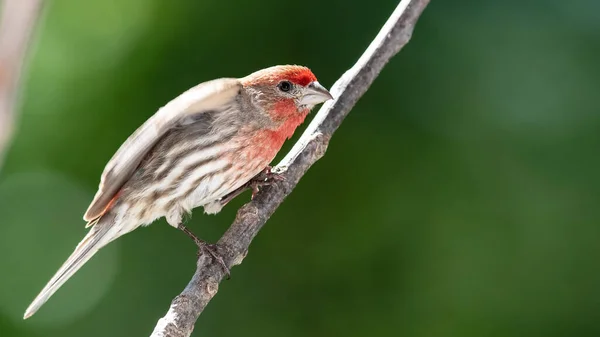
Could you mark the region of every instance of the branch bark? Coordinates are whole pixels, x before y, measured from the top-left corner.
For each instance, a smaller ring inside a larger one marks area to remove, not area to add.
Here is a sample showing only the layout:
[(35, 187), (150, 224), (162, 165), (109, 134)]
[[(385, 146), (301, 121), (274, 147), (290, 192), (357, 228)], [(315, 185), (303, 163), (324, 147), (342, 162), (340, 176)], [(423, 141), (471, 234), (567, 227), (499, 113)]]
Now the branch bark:
[[(218, 250), (228, 267), (240, 264), (246, 255), (250, 244), (263, 226), (283, 201), (292, 191), (309, 168), (324, 155), (330, 139), (355, 104), (366, 91), (385, 65), (410, 39), (417, 20), (430, 0), (402, 0), (378, 34), (354, 66), (341, 76), (333, 86), (331, 92), (336, 99), (325, 103), (316, 115), (298, 141), (275, 169), (284, 175), (286, 179), (263, 189), (253, 200), (239, 209), (235, 220), (218, 242)], [(198, 260), (195, 274), (182, 293), (173, 300), (167, 314), (158, 321), (151, 337), (182, 337), (191, 335), (196, 321), (203, 310), (216, 293), (224, 274), (222, 267), (207, 254), (203, 254)]]
[(20, 85), (22, 69), (28, 48), (31, 44), (32, 34), (41, 12), (43, 0), (3, 0), (0, 11), (0, 167), (2, 166), (3, 160), (14, 131), (18, 90)]

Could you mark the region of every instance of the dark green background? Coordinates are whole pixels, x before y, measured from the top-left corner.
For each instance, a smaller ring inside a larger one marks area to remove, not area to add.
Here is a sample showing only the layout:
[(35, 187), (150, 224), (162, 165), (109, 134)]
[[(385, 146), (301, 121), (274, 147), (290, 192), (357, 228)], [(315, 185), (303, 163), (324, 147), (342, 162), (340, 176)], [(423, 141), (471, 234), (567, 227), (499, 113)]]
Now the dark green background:
[[(313, 167), (255, 240), (243, 265), (237, 267), (197, 322), (195, 336), (600, 336), (600, 132), (600, 2), (593, 0), (550, 1), (433, 0), (416, 28), (412, 41), (384, 70), (335, 135), (325, 158)], [(239, 77), (270, 65), (290, 63), (308, 65), (327, 88), (358, 58), (397, 4), (394, 0), (349, 1), (345, 0), (262, 1), (50, 0), (28, 68), (18, 134), (0, 176), (0, 336), (147, 336), (194, 272), (195, 246), (189, 239), (162, 221), (126, 236), (101, 251), (30, 320), (21, 320), (25, 308), (85, 234), (81, 217), (96, 190), (103, 166), (131, 132), (168, 100), (197, 83), (219, 77)], [(233, 220), (236, 209), (250, 197), (246, 193), (217, 216), (206, 216), (198, 209), (189, 225), (205, 239), (215, 241)]]

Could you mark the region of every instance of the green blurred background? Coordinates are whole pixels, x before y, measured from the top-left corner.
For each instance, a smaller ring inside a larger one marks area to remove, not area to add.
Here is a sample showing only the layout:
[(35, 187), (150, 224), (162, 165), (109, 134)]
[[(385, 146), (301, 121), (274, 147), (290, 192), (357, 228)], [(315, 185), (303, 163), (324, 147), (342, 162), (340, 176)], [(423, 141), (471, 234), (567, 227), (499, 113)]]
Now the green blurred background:
[[(600, 336), (600, 174), (600, 122), (598, 93), (600, 89), (600, 3), (596, 0), (547, 1), (434, 0), (425, 11), (408, 46), (390, 62), (335, 135), (325, 158), (313, 167), (255, 240), (244, 263), (235, 269), (198, 321), (194, 336)], [(394, 0), (359, 1), (335, 0), (274, 1), (49, 0), (28, 68), (18, 133), (0, 176), (0, 336), (147, 336), (194, 272), (195, 244), (162, 221), (124, 237), (101, 251), (29, 321), (21, 318), (26, 307), (86, 233), (81, 216), (95, 193), (102, 167), (131, 132), (168, 100), (197, 83), (219, 77), (239, 77), (268, 66), (288, 63), (309, 65), (327, 88), (355, 62), (398, 3)], [(216, 216), (206, 216), (198, 208), (189, 224), (200, 236), (215, 242), (250, 195), (244, 194)]]

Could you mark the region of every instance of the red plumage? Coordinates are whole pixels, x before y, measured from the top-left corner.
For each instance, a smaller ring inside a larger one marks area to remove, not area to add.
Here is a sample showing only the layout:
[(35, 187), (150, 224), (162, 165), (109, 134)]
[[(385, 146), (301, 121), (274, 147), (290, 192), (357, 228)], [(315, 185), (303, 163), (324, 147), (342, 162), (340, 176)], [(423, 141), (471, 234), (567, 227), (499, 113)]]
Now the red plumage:
[(242, 82), (245, 85), (251, 85), (268, 83), (273, 84), (285, 79), (295, 84), (302, 86), (306, 86), (318, 80), (311, 70), (305, 67), (292, 65), (287, 65), (285, 66), (279, 66), (267, 68), (256, 72), (243, 79)]

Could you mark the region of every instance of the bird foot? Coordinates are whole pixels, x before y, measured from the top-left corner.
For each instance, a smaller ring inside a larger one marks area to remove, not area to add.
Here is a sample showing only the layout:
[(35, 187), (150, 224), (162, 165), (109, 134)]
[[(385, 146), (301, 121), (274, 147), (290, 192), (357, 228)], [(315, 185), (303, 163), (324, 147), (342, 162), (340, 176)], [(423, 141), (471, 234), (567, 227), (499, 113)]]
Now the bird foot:
[(259, 191), (259, 187), (270, 185), (277, 181), (284, 181), (286, 180), (282, 173), (277, 172), (273, 172), (271, 166), (267, 166), (264, 170), (257, 175), (245, 184), (240, 187), (227, 195), (220, 200), (220, 208), (224, 207), (230, 201), (242, 193), (247, 189), (252, 189), (252, 200)]
[(226, 275), (227, 279), (230, 279), (230, 270), (222, 257), (218, 252), (219, 245), (215, 244), (210, 244), (203, 240), (199, 238), (185, 226), (180, 224), (178, 227), (181, 230), (187, 235), (195, 242), (198, 247), (197, 257), (199, 258), (201, 256), (205, 253), (207, 253), (219, 263), (223, 269)]
[(230, 271), (222, 257), (218, 252), (218, 248), (219, 248), (218, 244), (209, 244), (204, 241), (199, 242), (201, 243), (197, 243), (199, 249), (197, 255), (198, 258), (206, 252), (208, 253), (220, 264), (224, 271), (227, 279), (230, 279)]
[(252, 189), (252, 200), (259, 191), (260, 187), (272, 185), (274, 183), (278, 181), (284, 181), (287, 179), (281, 173), (273, 172), (272, 166), (267, 166), (264, 170), (248, 182), (248, 187)]

